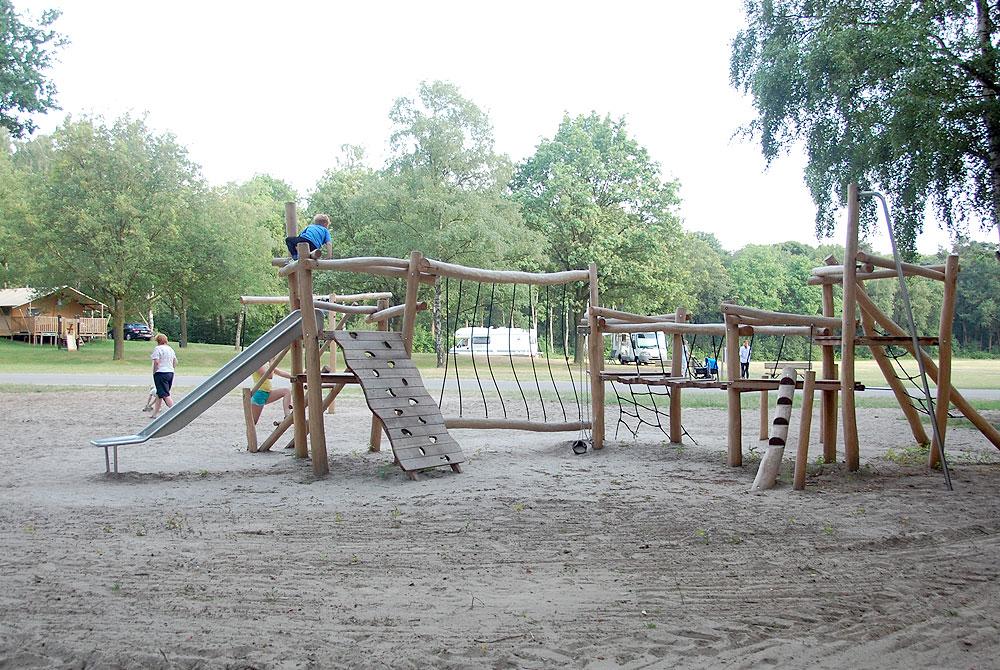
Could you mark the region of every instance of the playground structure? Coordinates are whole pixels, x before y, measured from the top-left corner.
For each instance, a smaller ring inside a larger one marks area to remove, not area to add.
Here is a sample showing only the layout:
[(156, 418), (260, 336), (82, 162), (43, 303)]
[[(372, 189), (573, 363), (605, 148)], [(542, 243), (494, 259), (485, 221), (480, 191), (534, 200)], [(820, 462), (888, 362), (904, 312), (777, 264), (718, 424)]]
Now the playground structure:
[[(931, 444), (931, 466), (942, 457), (948, 408), (953, 404), (999, 449), (1000, 433), (950, 385), (951, 335), (958, 267), (956, 255), (940, 266), (911, 265), (858, 252), (858, 191), (851, 188), (845, 264), (829, 257), (808, 282), (822, 286), (823, 315), (786, 314), (724, 303), (721, 323), (690, 323), (684, 307), (666, 315), (639, 315), (600, 306), (597, 263), (584, 270), (538, 273), (471, 268), (430, 259), (413, 250), (408, 259), (377, 257), (318, 259), (301, 245), (298, 260), (275, 258), (273, 264), (288, 282), (288, 297), (245, 297), (242, 303), (288, 304), (292, 312), (205, 383), (136, 435), (94, 441), (106, 453), (113, 448), (117, 472), (117, 448), (175, 432), (263, 366), (276, 367), (284, 356), (290, 359), (293, 411), (260, 446), (247, 408), (247, 434), (249, 451), (266, 451), (291, 427), (296, 457), (310, 458), (315, 476), (324, 476), (329, 470), (323, 414), (347, 384), (360, 384), (372, 414), (369, 449), (380, 452), (383, 431), (392, 445), (394, 460), (411, 479), (424, 469), (447, 466), (458, 472), (464, 456), (448, 429), (492, 429), (579, 433), (599, 450), (606, 442), (605, 410), (606, 384), (623, 385), (634, 403), (637, 395), (649, 395), (656, 426), (675, 443), (683, 442), (682, 395), (684, 388), (712, 388), (726, 391), (728, 402), (727, 463), (734, 468), (743, 464), (741, 394), (761, 393), (761, 438), (783, 449), (791, 411), (791, 392), (801, 387), (809, 417), (803, 416), (796, 462), (796, 489), (804, 483), (813, 390), (820, 391), (820, 420), (824, 462), (835, 462), (839, 415), (848, 470), (859, 469), (859, 440), (855, 410), (855, 347), (869, 347), (905, 415), (917, 444)], [(410, 359), (417, 313), (428, 308), (419, 298), (422, 287), (435, 285), (444, 296), (444, 332), (458, 332), (460, 324), (492, 328), (498, 321), (510, 330), (528, 320), (544, 345), (543, 363), (529, 357), (531, 379), (521, 380), (512, 357), (508, 355), (513, 381), (497, 379), (490, 355), (477, 361), (475, 349), (467, 355), (472, 377), (464, 380), (455, 347), (449, 349), (439, 400), (432, 399)], [(944, 288), (939, 337), (918, 337), (895, 323), (867, 296), (863, 283), (903, 275), (942, 281)], [(738, 338), (756, 335), (806, 337), (822, 351), (820, 378), (808, 369), (803, 382), (786, 369), (778, 379), (739, 379)], [(660, 370), (605, 370), (605, 335), (660, 332), (672, 339), (670, 364), (660, 360)], [(313, 277), (317, 271), (358, 273), (406, 280), (404, 304), (390, 306), (388, 293), (314, 296)], [(691, 374), (685, 337), (703, 335), (725, 343), (725, 379)], [(915, 406), (889, 361), (905, 353), (914, 356), (938, 386), (935, 399), (926, 392), (923, 403)], [(344, 352), (346, 371), (323, 371), (322, 358), (335, 342)], [(453, 360), (454, 387), (458, 394), (458, 415), (444, 415), (444, 394), (449, 381), (449, 360)], [(556, 381), (551, 365), (561, 352), (569, 377), (573, 401), (561, 397), (567, 385)], [(587, 336), (575, 378), (569, 356), (578, 333)], [(779, 410), (769, 434), (767, 392), (778, 391)], [(292, 236), (298, 231), (295, 205), (286, 205), (286, 233)], [(378, 330), (344, 329), (349, 318), (361, 315)], [(923, 408), (938, 424), (930, 441), (918, 415)], [(501, 387), (516, 387), (524, 404), (504, 402)], [(477, 404), (481, 398), (484, 416), (474, 417), (465, 413), (464, 397)], [(490, 404), (481, 375), (488, 374), (500, 402)], [(843, 314), (834, 314), (834, 288), (838, 284), (843, 289)], [(926, 345), (938, 345), (937, 363), (922, 348)], [(532, 415), (528, 394), (535, 394), (541, 410)], [(655, 402), (657, 388), (663, 392), (666, 413)], [(835, 347), (842, 349), (839, 372), (835, 363)], [(616, 391), (621, 416), (625, 393)], [(454, 301), (450, 300), (452, 281), (457, 282)], [(397, 331), (391, 330), (394, 318), (402, 320)], [(378, 305), (350, 304), (368, 300)]]

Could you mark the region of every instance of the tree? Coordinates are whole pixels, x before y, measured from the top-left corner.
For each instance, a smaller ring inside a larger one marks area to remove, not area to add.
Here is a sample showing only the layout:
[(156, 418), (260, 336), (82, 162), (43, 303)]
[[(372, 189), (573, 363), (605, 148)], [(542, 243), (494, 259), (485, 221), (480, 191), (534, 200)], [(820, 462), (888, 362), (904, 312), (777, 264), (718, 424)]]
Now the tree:
[(36, 126), (26, 114), (39, 113), (56, 108), (55, 97), (56, 87), (44, 76), (51, 64), (54, 50), (62, 46), (66, 41), (50, 27), (61, 14), (53, 9), (43, 12), (36, 26), (22, 21), (10, 0), (0, 0), (0, 127), (7, 129), (13, 137), (19, 138), (34, 131)]
[(191, 189), (200, 187), (199, 169), (188, 160), (185, 149), (169, 134), (154, 134), (141, 119), (122, 117), (109, 126), (100, 119), (67, 120), (49, 137), (41, 137), (22, 146), (15, 156), (31, 172), (29, 182), (36, 213), (26, 233), (40, 251), (39, 263), (49, 281), (71, 284), (112, 304), (114, 324), (114, 360), (124, 359), (123, 328), (127, 307), (135, 308), (148, 297), (155, 280), (164, 276), (160, 269), (172, 261), (163, 252), (176, 233), (179, 223), (191, 200)]
[[(732, 43), (730, 82), (751, 96), (759, 116), (747, 130), (759, 137), (763, 154), (768, 163), (795, 141), (804, 140), (808, 158), (805, 179), (817, 208), (816, 226), (819, 237), (832, 232), (834, 209), (845, 202), (847, 182), (881, 189), (892, 202), (902, 248), (911, 254), (929, 203), (949, 228), (960, 230), (972, 219), (980, 219), (984, 228), (1000, 226), (1000, 70), (997, 47), (996, 5), (984, 1), (932, 0), (924, 2), (897, 2), (893, 0), (744, 0), (747, 24)], [(876, 219), (875, 202), (864, 202), (863, 221), (868, 225)]]
[[(602, 282), (602, 302), (640, 312), (673, 309), (686, 298), (687, 269), (681, 261), (682, 230), (675, 211), (678, 205), (677, 182), (662, 180), (659, 165), (649, 157), (648, 152), (629, 136), (624, 119), (615, 120), (592, 113), (571, 118), (565, 115), (554, 137), (540, 142), (533, 156), (517, 167), (511, 186), (515, 199), (521, 204), (527, 226), (541, 235), (548, 260), (547, 270), (581, 269), (597, 261)], [(586, 287), (578, 287), (574, 307), (579, 312), (586, 299)]]
[(28, 219), (31, 215), (30, 206), (23, 174), (15, 168), (11, 151), (10, 137), (6, 130), (0, 128), (0, 288), (30, 285), (35, 262), (24, 234)]

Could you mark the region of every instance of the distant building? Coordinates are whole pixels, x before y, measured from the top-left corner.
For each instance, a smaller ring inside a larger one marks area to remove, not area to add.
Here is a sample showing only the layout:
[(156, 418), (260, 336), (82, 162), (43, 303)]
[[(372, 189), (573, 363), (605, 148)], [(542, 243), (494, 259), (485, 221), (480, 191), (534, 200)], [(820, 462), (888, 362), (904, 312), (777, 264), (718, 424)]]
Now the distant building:
[(18, 288), (0, 289), (0, 337), (20, 338), (33, 343), (44, 343), (49, 339), (54, 345), (72, 336), (78, 341), (106, 337), (109, 317), (107, 305), (71, 287), (63, 286), (51, 289)]

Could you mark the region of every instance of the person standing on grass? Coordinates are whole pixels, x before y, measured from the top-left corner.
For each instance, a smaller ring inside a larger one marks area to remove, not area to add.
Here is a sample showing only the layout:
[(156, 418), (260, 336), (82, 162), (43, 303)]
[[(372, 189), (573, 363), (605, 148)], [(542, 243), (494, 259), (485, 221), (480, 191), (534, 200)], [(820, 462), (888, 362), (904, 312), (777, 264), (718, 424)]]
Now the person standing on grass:
[(298, 243), (308, 243), (311, 252), (322, 247), (326, 247), (328, 255), (332, 257), (332, 240), (329, 232), (330, 220), (327, 214), (317, 214), (314, 218), (312, 223), (308, 225), (296, 236), (286, 237), (286, 246), (293, 260), (298, 258), (296, 247)]
[(739, 350), (740, 368), (740, 374), (741, 378), (748, 378), (749, 374), (749, 366), (751, 358), (751, 349), (749, 344), (745, 339)]
[(152, 410), (151, 419), (155, 419), (159, 413), (162, 404), (166, 404), (168, 408), (174, 405), (171, 395), (171, 390), (177, 358), (173, 349), (167, 344), (168, 338), (162, 333), (156, 336), (157, 345), (153, 350), (151, 354), (154, 384), (157, 396)]

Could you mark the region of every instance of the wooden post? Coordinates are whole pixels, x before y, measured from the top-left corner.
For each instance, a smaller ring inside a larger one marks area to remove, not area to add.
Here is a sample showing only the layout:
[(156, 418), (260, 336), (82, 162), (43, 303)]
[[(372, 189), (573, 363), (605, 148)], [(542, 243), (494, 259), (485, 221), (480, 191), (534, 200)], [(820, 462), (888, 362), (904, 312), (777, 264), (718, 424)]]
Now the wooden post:
[[(295, 456), (299, 458), (308, 458), (306, 431), (307, 431), (304, 387), (300, 377), (303, 372), (302, 347), (302, 339), (297, 339), (292, 342), (290, 349), (290, 373), (293, 377), (291, 387)], [(297, 235), (297, 214), (295, 202), (287, 202), (285, 206), (285, 220), (286, 236), (292, 237)], [(288, 276), (289, 292), (289, 303), (292, 310), (301, 308), (297, 283), (296, 273), (292, 273)]]
[(769, 436), (769, 409), (768, 390), (763, 388), (760, 392), (760, 425), (759, 440), (767, 440)]
[[(598, 318), (588, 308), (588, 321), (590, 328), (588, 343), (589, 369), (591, 390), (592, 438), (592, 448), (596, 450), (603, 448), (605, 436), (605, 386), (601, 376), (604, 369), (604, 339)], [(600, 306), (599, 293), (597, 263), (589, 263), (589, 276), (590, 306)], [(671, 415), (671, 439), (673, 442), (673, 415)]]
[[(681, 443), (683, 430), (681, 419), (682, 410), (681, 397), (681, 388), (677, 386), (670, 389), (670, 402), (669, 435), (671, 443)], [(683, 334), (673, 334), (671, 376), (676, 378), (685, 375), (684, 365)], [(675, 313), (675, 323), (686, 323), (686, 309), (680, 306)]]
[(242, 400), (245, 422), (248, 447), (248, 452), (255, 453), (258, 451), (256, 428), (252, 415), (251, 395), (251, 389), (244, 388), (242, 391)]
[(415, 322), (417, 311), (417, 302), (420, 274), (419, 270), (421, 261), (423, 257), (421, 251), (411, 251), (407, 273), (407, 280), (402, 327), (402, 337), (405, 350), (409, 356), (412, 352), (412, 343), (415, 326)]
[[(371, 424), (369, 444), (369, 450), (372, 452), (379, 452), (381, 445), (381, 438), (383, 430), (383, 423), (373, 412)], [(388, 319), (378, 321), (377, 330), (384, 331), (388, 331)], [(382, 298), (377, 303), (379, 310), (387, 309), (389, 305), (388, 299)]]
[(309, 258), (310, 249), (308, 243), (301, 243), (297, 245), (300, 267), (295, 274), (297, 278), (302, 320), (303, 346), (305, 353), (305, 361), (308, 404), (308, 421), (309, 443), (314, 476), (323, 476), (329, 472), (327, 448), (325, 436), (321, 367), (321, 359), (318, 340), (318, 322), (313, 304), (312, 262)]
[[(901, 409), (908, 422), (915, 441), (919, 445), (924, 445), (929, 443), (928, 437), (921, 421), (919, 414), (912, 404), (906, 390), (896, 374), (884, 351), (884, 347), (873, 344), (869, 347), (887, 383), (892, 390)], [(872, 316), (862, 308), (861, 313), (863, 332), (868, 338), (876, 335)]]
[(727, 389), (728, 409), (728, 451), (727, 462), (730, 467), (737, 467), (742, 466), (742, 431), (741, 398), (739, 389), (734, 387), (734, 382), (740, 378), (739, 362), (738, 321), (736, 317), (731, 315), (725, 315), (726, 329), (726, 364), (728, 385)]
[(844, 431), (844, 444), (848, 471), (857, 471), (860, 466), (860, 460), (854, 389), (855, 381), (855, 353), (854, 348), (856, 315), (856, 257), (858, 249), (859, 223), (858, 185), (853, 183), (848, 186), (848, 204), (847, 237), (845, 247), (845, 262), (843, 266), (843, 307), (841, 341), (841, 363), (840, 367), (842, 420)]
[[(825, 463), (836, 463), (836, 452), (838, 409), (838, 392), (834, 390), (823, 390), (821, 398), (821, 429), (823, 453), (823, 459)], [(838, 379), (838, 373), (833, 345), (825, 345), (821, 347), (822, 359), (822, 379)], [(835, 314), (833, 285), (828, 284), (822, 285), (823, 315), (832, 318)], [(837, 259), (830, 255), (825, 261), (829, 264), (837, 264)]]
[(814, 370), (807, 370), (805, 374), (805, 379), (803, 385), (803, 400), (801, 414), (798, 446), (795, 463), (793, 486), (794, 490), (804, 490), (805, 486), (806, 467), (808, 462), (808, 451), (810, 436), (816, 374)]
[(945, 442), (951, 394), (952, 336), (957, 287), (957, 278), (959, 269), (958, 256), (952, 253), (946, 259), (945, 270), (944, 293), (940, 316), (938, 358), (937, 398), (935, 409), (938, 431), (941, 443), (934, 442), (930, 451), (928, 463), (930, 467), (936, 466), (940, 460), (940, 454)]
[[(329, 352), (328, 361), (328, 367), (331, 372), (337, 372), (337, 353), (338, 347), (330, 341), (327, 344)], [(337, 323), (336, 315), (332, 312), (324, 312), (324, 319), (327, 328), (332, 331), (339, 329)], [(333, 400), (326, 411), (329, 414), (336, 414), (336, 404)], [(337, 302), (336, 296), (332, 295), (328, 297), (330, 302)]]

